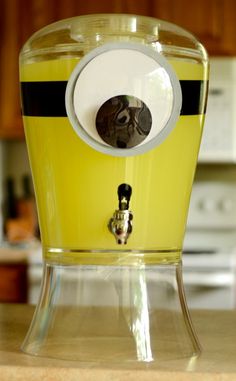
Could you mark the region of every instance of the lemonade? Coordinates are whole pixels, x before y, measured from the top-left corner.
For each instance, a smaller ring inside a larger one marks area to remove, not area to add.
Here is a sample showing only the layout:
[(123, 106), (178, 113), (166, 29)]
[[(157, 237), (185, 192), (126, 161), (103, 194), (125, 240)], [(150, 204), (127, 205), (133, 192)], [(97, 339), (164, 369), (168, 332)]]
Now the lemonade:
[[(113, 251), (126, 252), (130, 250), (143, 252), (150, 251), (149, 258), (153, 257), (152, 251), (156, 252), (154, 256), (156, 262), (177, 261), (181, 253), (190, 196), (205, 115), (181, 115), (175, 127), (162, 144), (144, 154), (128, 157), (114, 157), (100, 153), (91, 148), (76, 135), (67, 117), (46, 117), (24, 116), (24, 124), (37, 201), (42, 242), (45, 249), (45, 257), (56, 257), (61, 248), (65, 255), (66, 260), (70, 255), (75, 259), (73, 252), (96, 250), (101, 251), (111, 251), (113, 257), (121, 256)], [(130, 207), (134, 216), (133, 231), (125, 247), (119, 247), (108, 229), (107, 224), (117, 206), (117, 186), (123, 182), (132, 185), (133, 192)], [(67, 81), (78, 60), (73, 58), (30, 63), (21, 66), (21, 82), (46, 81)], [(206, 68), (200, 64), (169, 60), (180, 80), (206, 80)], [(59, 255), (63, 262), (63, 255)]]

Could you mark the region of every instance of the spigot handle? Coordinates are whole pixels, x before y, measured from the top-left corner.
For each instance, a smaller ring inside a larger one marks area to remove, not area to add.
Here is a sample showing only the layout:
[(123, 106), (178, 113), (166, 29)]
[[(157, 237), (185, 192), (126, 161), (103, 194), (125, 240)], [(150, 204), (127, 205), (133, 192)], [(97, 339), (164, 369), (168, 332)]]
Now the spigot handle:
[(128, 184), (122, 183), (124, 184), (120, 184), (118, 188), (119, 208), (121, 210), (128, 210), (129, 208), (129, 202), (131, 197), (132, 191), (132, 189), (130, 185)]

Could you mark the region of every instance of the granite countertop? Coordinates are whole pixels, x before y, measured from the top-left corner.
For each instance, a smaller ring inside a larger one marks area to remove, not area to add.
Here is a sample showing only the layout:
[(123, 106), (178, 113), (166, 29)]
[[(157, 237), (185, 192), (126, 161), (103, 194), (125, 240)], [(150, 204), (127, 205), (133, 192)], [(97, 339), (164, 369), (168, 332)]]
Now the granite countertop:
[(0, 304), (0, 381), (17, 380), (32, 381), (46, 380), (61, 381), (91, 381), (96, 379), (100, 381), (140, 381), (162, 381), (173, 380), (178, 381), (195, 380), (208, 381), (221, 381), (236, 380), (236, 311), (192, 311), (192, 317), (203, 347), (203, 352), (198, 359), (183, 359), (150, 363), (132, 363), (126, 364), (112, 363), (85, 363), (36, 357), (23, 354), (19, 348), (26, 333), (35, 307), (28, 305)]
[(34, 261), (41, 262), (42, 260), (42, 255), (41, 251), (42, 251), (40, 243), (36, 240), (32, 241), (30, 241), (27, 243), (20, 245), (9, 245), (11, 244), (0, 245), (0, 265), (3, 264), (3, 265), (7, 263), (8, 264), (27, 263), (36, 262)]

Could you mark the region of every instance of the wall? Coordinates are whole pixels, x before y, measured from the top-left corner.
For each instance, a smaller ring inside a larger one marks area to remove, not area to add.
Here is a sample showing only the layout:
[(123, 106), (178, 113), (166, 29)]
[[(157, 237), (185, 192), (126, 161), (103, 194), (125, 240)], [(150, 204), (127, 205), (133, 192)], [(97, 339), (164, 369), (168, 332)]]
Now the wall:
[(5, 166), (5, 178), (9, 177), (13, 177), (15, 181), (15, 189), (17, 197), (22, 196), (22, 176), (30, 174), (30, 169), (26, 145), (24, 141), (9, 141), (4, 143), (5, 147), (5, 160), (4, 164)]
[[(3, 192), (4, 174), (5, 176), (4, 167), (5, 160), (4, 156), (5, 150), (4, 143), (0, 141), (0, 205), (2, 205), (3, 201)], [(3, 238), (3, 215), (0, 209), (0, 243), (2, 242)]]
[(0, 213), (0, 243), (4, 240), (3, 231), (4, 215), (6, 195), (6, 179), (9, 177), (14, 178), (15, 192), (16, 197), (21, 197), (23, 194), (22, 183), (22, 179), (24, 175), (30, 175), (30, 168), (28, 158), (26, 145), (24, 141), (0, 141), (0, 206), (1, 204)]

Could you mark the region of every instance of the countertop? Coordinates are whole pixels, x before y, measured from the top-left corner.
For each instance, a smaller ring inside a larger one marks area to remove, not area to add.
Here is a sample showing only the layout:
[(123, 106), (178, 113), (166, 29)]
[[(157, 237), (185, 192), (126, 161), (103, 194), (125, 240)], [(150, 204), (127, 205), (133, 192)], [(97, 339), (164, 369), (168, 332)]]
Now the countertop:
[(0, 245), (0, 265), (3, 264), (7, 264), (30, 263), (34, 262), (38, 263), (42, 263), (42, 253), (41, 244), (36, 240), (32, 241), (30, 241), (26, 244), (27, 243), (20, 245), (9, 245), (11, 244)]
[(199, 358), (193, 360), (187, 358), (179, 360), (163, 361), (152, 363), (138, 363), (122, 364), (116, 363), (110, 364), (84, 363), (43, 358), (23, 354), (19, 348), (26, 333), (32, 317), (34, 306), (14, 304), (0, 304), (0, 381), (17, 380), (32, 381), (46, 380), (61, 381), (90, 381), (94, 380), (105, 381), (120, 381), (124, 380), (139, 381), (153, 380), (162, 381), (172, 380), (177, 381), (195, 380), (208, 381), (221, 381), (236, 380), (236, 311), (192, 311), (193, 321), (203, 348), (203, 352)]

